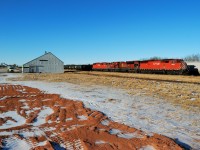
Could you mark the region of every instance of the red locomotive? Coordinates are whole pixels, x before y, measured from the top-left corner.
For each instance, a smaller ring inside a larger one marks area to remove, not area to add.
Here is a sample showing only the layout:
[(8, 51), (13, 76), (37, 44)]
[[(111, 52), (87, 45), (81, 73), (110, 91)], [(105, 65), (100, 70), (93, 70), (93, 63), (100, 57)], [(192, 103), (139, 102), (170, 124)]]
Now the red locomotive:
[(104, 62), (105, 63), (94, 63), (92, 66), (92, 70), (99, 71), (108, 71), (127, 72), (144, 73), (148, 73), (175, 74), (190, 74), (188, 73), (192, 71), (190, 69), (184, 61), (185, 60), (179, 59), (164, 59), (160, 60), (154, 60), (136, 61), (117, 62), (108, 63)]
[(116, 62), (107, 62), (95, 63), (91, 65), (66, 65), (64, 66), (66, 70), (69, 69), (71, 69), (81, 71), (100, 71), (119, 72), (125, 72), (144, 73), (151, 73), (156, 74), (154, 73), (163, 74), (188, 74), (197, 75), (199, 74), (198, 69), (194, 68), (196, 67), (192, 65), (188, 65), (181, 59), (163, 59), (159, 60), (152, 60), (136, 61)]

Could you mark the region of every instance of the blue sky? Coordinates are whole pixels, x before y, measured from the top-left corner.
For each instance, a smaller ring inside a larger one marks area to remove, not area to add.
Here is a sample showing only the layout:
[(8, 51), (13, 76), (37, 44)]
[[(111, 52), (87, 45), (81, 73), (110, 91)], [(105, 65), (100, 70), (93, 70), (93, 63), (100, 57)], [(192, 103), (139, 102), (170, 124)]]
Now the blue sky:
[(21, 65), (41, 55), (46, 51), (50, 51), (66, 63), (64, 64), (81, 63), (89, 63), (105, 61), (121, 61), (132, 60), (156, 56), (172, 58), (181, 58), (188, 55), (200, 53), (200, 0), (0, 0), (0, 63), (4, 62), (8, 64), (16, 64)]

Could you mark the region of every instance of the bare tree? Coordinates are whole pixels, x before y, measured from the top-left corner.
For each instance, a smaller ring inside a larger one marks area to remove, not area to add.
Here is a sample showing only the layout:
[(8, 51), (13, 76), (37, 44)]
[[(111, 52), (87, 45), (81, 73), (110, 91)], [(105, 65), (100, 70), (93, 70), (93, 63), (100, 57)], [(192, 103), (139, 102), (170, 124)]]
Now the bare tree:
[(184, 58), (185, 61), (198, 61), (199, 63), (200, 59), (200, 54), (192, 54), (194, 55), (189, 55)]

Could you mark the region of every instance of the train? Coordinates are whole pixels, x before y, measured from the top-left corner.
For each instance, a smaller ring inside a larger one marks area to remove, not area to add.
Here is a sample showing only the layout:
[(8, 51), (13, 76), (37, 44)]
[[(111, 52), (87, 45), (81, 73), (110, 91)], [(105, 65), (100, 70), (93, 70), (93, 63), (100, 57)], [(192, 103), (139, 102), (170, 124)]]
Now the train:
[(158, 74), (164, 74), (183, 75), (199, 75), (198, 69), (194, 66), (192, 65), (187, 65), (187, 63), (182, 59), (162, 59), (158, 60), (150, 60), (136, 61), (138, 60), (133, 61), (129, 61), (111, 62), (99, 62), (91, 64), (85, 65), (66, 65), (64, 66), (65, 70), (72, 69), (70, 70), (89, 71), (97, 71), (116, 72), (126, 72), (139, 73)]

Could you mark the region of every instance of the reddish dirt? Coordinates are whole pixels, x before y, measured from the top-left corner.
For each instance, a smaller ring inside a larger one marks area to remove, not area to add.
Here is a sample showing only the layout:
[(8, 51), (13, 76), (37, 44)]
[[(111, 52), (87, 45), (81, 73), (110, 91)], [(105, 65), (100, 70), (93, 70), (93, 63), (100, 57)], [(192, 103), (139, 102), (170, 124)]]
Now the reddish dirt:
[[(26, 119), (26, 123), (21, 125), (5, 129), (0, 129), (0, 133), (5, 132), (12, 132), (12, 135), (0, 135), (0, 149), (5, 145), (4, 141), (6, 138), (13, 137), (20, 139), (32, 144), (32, 149), (39, 150), (47, 149), (50, 150), (55, 148), (55, 145), (61, 149), (63, 148), (71, 150), (106, 150), (113, 149), (130, 150), (143, 149), (146, 147), (150, 147), (159, 150), (178, 150), (182, 149), (171, 139), (158, 134), (153, 134), (149, 135), (144, 132), (110, 120), (102, 113), (84, 107), (82, 102), (65, 99), (55, 94), (46, 94), (37, 89), (18, 85), (0, 85), (0, 114), (10, 111), (17, 111), (18, 114)], [(33, 127), (34, 122), (37, 122), (38, 116), (45, 106), (52, 109), (54, 112), (46, 116), (44, 123)], [(0, 118), (0, 127), (8, 121), (17, 122), (12, 116), (8, 117)], [(36, 134), (36, 136), (25, 137), (20, 134), (23, 132), (31, 133), (40, 131), (40, 134)], [(123, 138), (127, 135), (133, 135), (129, 138)], [(45, 141), (46, 143), (42, 145), (37, 144)]]

